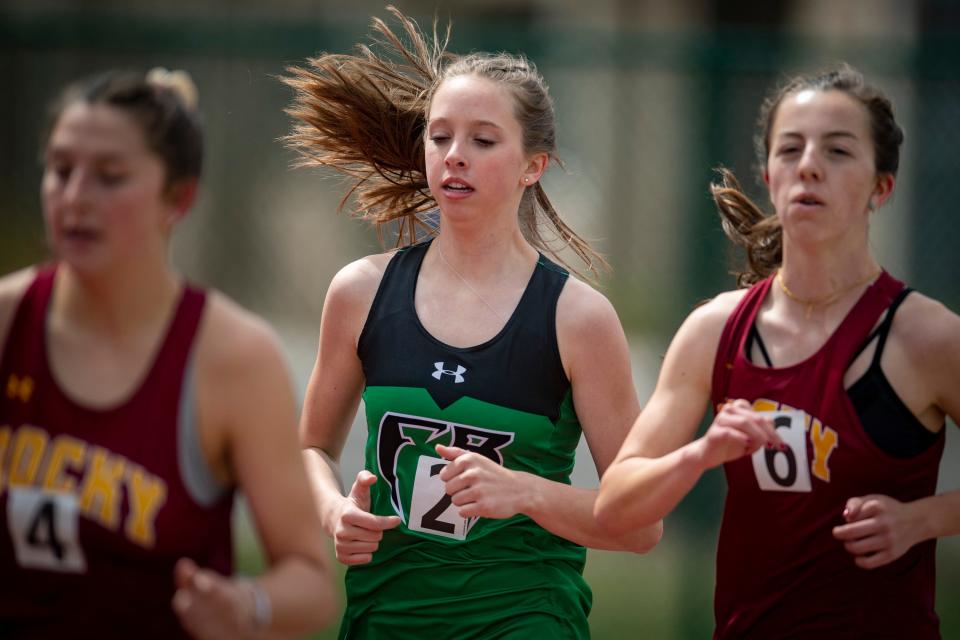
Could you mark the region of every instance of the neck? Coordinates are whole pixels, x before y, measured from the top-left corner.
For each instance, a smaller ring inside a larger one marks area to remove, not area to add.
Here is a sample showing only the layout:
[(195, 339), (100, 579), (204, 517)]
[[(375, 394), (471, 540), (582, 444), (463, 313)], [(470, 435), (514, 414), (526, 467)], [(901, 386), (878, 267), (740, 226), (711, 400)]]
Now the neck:
[(881, 272), (881, 268), (866, 249), (860, 253), (834, 253), (826, 256), (821, 254), (815, 256), (801, 252), (792, 252), (785, 250), (783, 262), (776, 275), (778, 293), (791, 304), (803, 307), (807, 318), (817, 309), (826, 309), (841, 300), (862, 292), (865, 287), (872, 283)]
[(170, 310), (178, 296), (180, 285), (178, 278), (166, 268), (153, 269), (143, 268), (126, 270), (95, 277), (83, 276), (63, 263), (58, 270), (51, 308), (52, 317), (65, 320), (90, 332), (122, 337), (167, 320)]
[(441, 232), (433, 242), (446, 259), (457, 271), (475, 281), (482, 281), (488, 278), (499, 278), (508, 273), (516, 273), (519, 268), (522, 272), (537, 259), (537, 251), (526, 241), (516, 224), (512, 229), (500, 230), (493, 228), (479, 228), (468, 232), (463, 226), (451, 225), (441, 222)]

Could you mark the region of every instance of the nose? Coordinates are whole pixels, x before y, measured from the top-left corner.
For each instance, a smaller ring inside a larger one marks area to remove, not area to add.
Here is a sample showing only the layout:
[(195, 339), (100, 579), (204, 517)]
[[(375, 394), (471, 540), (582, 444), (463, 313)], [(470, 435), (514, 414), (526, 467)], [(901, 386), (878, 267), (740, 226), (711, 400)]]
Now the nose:
[(452, 141), (448, 148), (445, 158), (445, 164), (447, 167), (451, 167), (455, 166), (459, 168), (465, 168), (467, 164), (465, 156), (462, 151), (462, 144), (456, 141)]
[(804, 149), (797, 167), (798, 173), (802, 179), (811, 180), (819, 180), (822, 176), (822, 167), (816, 146), (809, 143)]
[(81, 205), (88, 199), (90, 190), (90, 178), (87, 171), (79, 167), (72, 170), (69, 175), (62, 183), (62, 199), (64, 204), (74, 207)]

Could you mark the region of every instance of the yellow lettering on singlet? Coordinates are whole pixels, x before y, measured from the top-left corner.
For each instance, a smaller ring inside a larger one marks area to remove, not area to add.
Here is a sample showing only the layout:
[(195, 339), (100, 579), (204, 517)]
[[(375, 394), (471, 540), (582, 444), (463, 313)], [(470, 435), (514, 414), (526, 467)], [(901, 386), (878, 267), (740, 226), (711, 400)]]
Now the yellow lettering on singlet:
[(0, 493), (2, 493), (6, 483), (7, 471), (4, 467), (4, 461), (6, 459), (8, 447), (10, 441), (11, 429), (9, 426), (5, 425), (0, 430)]
[(779, 403), (771, 400), (763, 399), (758, 399), (753, 402), (753, 409), (756, 411), (774, 411), (778, 409)]
[(18, 429), (12, 443), (12, 454), (10, 458), (9, 481), (9, 486), (24, 485), (32, 485), (35, 481), (49, 438), (44, 430), (28, 425), (24, 425)]
[(142, 546), (149, 548), (155, 544), (155, 529), (154, 524), (156, 516), (166, 499), (167, 493), (166, 484), (162, 479), (147, 472), (137, 465), (132, 465), (128, 470), (127, 492), (130, 510), (125, 523), (125, 530), (128, 537)]
[(34, 380), (29, 376), (20, 377), (15, 374), (10, 374), (7, 383), (6, 394), (11, 399), (19, 399), (24, 403), (28, 402), (34, 389)]
[(812, 421), (812, 427), (810, 430), (810, 439), (814, 449), (814, 460), (811, 466), (811, 472), (817, 477), (826, 482), (830, 482), (830, 471), (828, 463), (829, 458), (833, 451), (838, 445), (838, 435), (836, 431), (829, 427), (824, 427), (820, 421), (814, 418)]
[(120, 496), (121, 498), (120, 483), (123, 476), (125, 462), (124, 458), (113, 456), (100, 447), (92, 447), (93, 452), (88, 458), (87, 466), (80, 497), (80, 509), (88, 517), (98, 520), (107, 527), (114, 529), (118, 528)]
[(63, 472), (70, 466), (77, 470), (81, 469), (86, 449), (85, 444), (78, 439), (65, 435), (61, 435), (54, 438), (47, 464), (42, 488), (55, 491), (71, 492), (76, 489), (76, 480)]

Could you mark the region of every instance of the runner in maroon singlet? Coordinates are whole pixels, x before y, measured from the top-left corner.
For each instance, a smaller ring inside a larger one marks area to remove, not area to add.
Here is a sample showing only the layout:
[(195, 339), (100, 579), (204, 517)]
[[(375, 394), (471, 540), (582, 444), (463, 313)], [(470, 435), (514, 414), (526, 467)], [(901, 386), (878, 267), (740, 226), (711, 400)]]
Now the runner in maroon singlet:
[[(692, 312), (672, 342), (653, 396), (603, 480), (595, 514), (614, 531), (639, 526), (667, 515), (707, 469), (724, 464), (728, 490), (718, 550), (715, 608), (717, 638), (939, 638), (939, 621), (934, 609), (935, 539), (960, 533), (960, 490), (935, 495), (946, 417), (960, 419), (960, 318), (936, 301), (908, 289), (880, 267), (869, 250), (868, 227), (872, 212), (888, 200), (894, 187), (903, 136), (888, 100), (847, 65), (820, 75), (794, 79), (767, 101), (761, 113), (763, 177), (777, 216), (768, 217), (742, 193), (731, 172), (713, 189), (728, 236), (747, 249), (750, 268), (739, 276), (742, 289), (722, 294)], [(704, 436), (691, 442), (708, 402), (717, 414)]]
[[(157, 70), (148, 75), (110, 72), (70, 86), (55, 106), (44, 147), (43, 212), (54, 263), (22, 270), (0, 280), (0, 638), (239, 638), (306, 633), (328, 622), (335, 609), (328, 564), (297, 443), (295, 398), (274, 336), (265, 323), (219, 294), (190, 287), (167, 263), (168, 243), (173, 228), (193, 203), (201, 168), (202, 138), (193, 101), (196, 92), (186, 73)], [(271, 568), (255, 581), (229, 578), (232, 566), (231, 517), (234, 487), (245, 491)]]

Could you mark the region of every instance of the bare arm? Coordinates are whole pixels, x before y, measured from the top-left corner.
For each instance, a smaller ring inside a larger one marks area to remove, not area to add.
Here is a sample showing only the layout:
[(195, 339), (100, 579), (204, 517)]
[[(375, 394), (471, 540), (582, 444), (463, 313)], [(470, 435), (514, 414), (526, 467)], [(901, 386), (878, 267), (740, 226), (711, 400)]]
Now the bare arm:
[(269, 569), (254, 581), (228, 580), (183, 560), (174, 572), (179, 588), (173, 604), (186, 628), (197, 637), (255, 637), (257, 633), (296, 637), (331, 623), (337, 604), (326, 550), (298, 444), (296, 426), (296, 402), (289, 376), (273, 332), (261, 321), (215, 294), (209, 301), (197, 349), (198, 405), (201, 443), (216, 476), (238, 485), (247, 497), (257, 531), (268, 558)]
[(300, 425), (300, 439), (324, 530), (334, 538), (337, 559), (346, 564), (360, 564), (370, 561), (384, 530), (399, 525), (399, 517), (375, 516), (369, 513), (369, 488), (376, 478), (371, 474), (362, 470), (347, 497), (343, 495), (339, 471), (339, 459), (359, 404), (364, 382), (361, 364), (357, 352), (357, 342), (389, 256), (381, 255), (359, 260), (342, 269), (335, 277), (328, 290), (322, 315), (317, 360), (308, 385)]
[(691, 442), (710, 399), (713, 364), (722, 329), (740, 294), (736, 292), (722, 295), (691, 313), (678, 331), (669, 348), (653, 395), (634, 425), (622, 448), (602, 480), (596, 510), (598, 521), (612, 531), (624, 531), (648, 525), (665, 517), (693, 487), (705, 470), (752, 452), (761, 446), (780, 443), (767, 419), (754, 412), (744, 400), (731, 403), (720, 412), (704, 436)]
[[(602, 295), (581, 282), (570, 279), (558, 301), (557, 326), (560, 351), (572, 387), (575, 407), (599, 474), (603, 474), (640, 409), (633, 383), (626, 340), (614, 309)], [(527, 473), (506, 469), (478, 455), (447, 447), (437, 447), (442, 456), (454, 460), (440, 474), (462, 516), (508, 517), (518, 512), (527, 515), (552, 533), (589, 547), (614, 550), (648, 551), (658, 542), (662, 530), (659, 521), (648, 527), (611, 534), (599, 527), (592, 514), (597, 490), (574, 487)]]
[[(938, 302), (917, 294), (911, 294), (895, 318), (881, 364), (896, 392), (922, 423), (939, 427), (947, 416), (960, 425), (960, 318)], [(882, 566), (897, 559), (913, 546), (926, 540), (960, 534), (960, 490), (954, 490), (905, 503), (879, 494), (850, 497), (843, 514), (847, 524), (834, 528), (834, 534), (856, 558), (856, 563), (865, 570)]]

